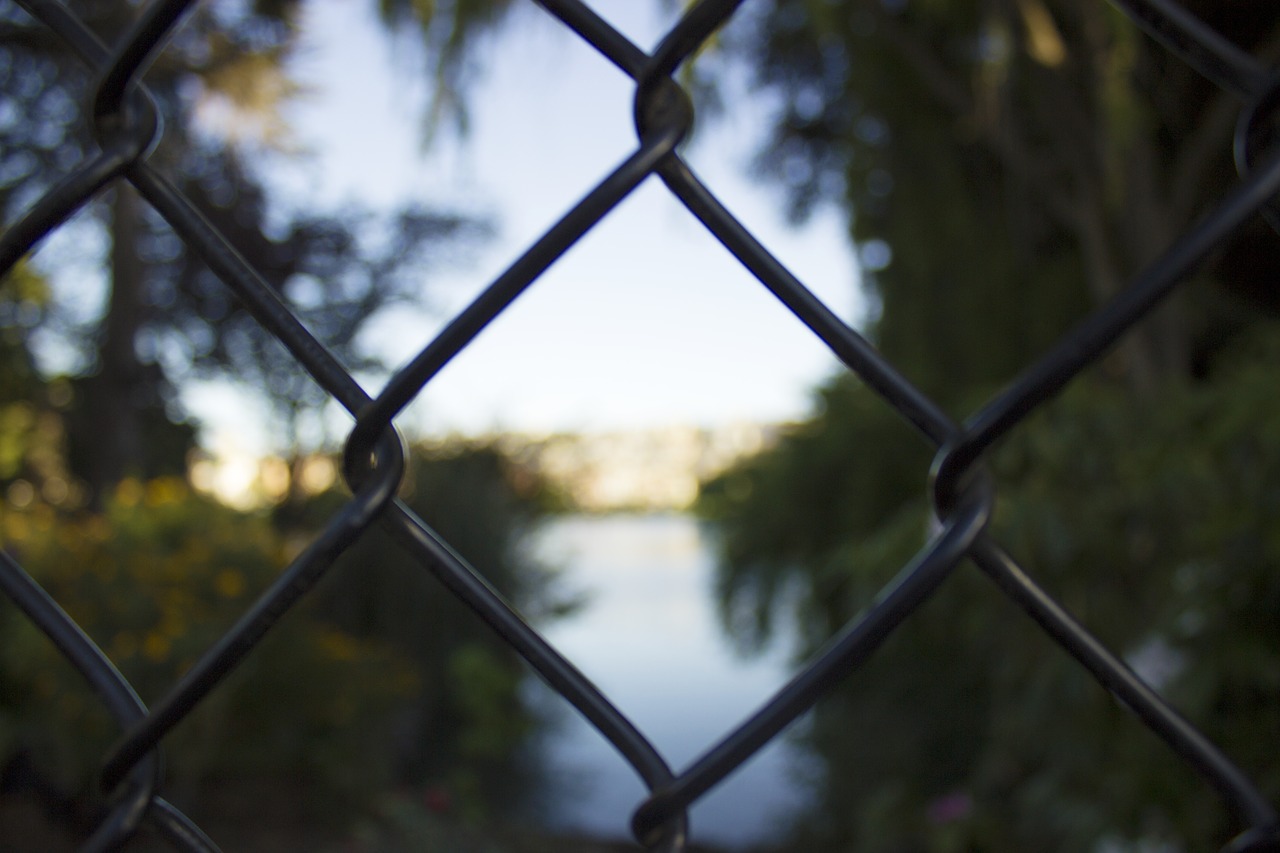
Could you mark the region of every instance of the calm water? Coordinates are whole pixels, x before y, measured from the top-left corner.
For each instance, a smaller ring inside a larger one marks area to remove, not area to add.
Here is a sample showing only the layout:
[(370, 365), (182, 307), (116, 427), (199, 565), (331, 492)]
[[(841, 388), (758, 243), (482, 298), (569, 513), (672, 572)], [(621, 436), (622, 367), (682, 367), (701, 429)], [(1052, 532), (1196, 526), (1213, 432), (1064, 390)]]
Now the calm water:
[[(735, 725), (787, 679), (786, 654), (781, 648), (747, 659), (737, 656), (719, 628), (711, 592), (713, 560), (694, 520), (682, 515), (571, 517), (551, 522), (539, 537), (538, 548), (547, 560), (566, 569), (566, 587), (588, 595), (586, 607), (547, 629), (548, 638), (610, 697), (644, 732), (676, 771), (684, 768), (728, 728)], [(632, 770), (600, 735), (538, 682), (534, 688), (556, 712), (558, 724), (546, 743), (556, 805), (550, 825), (627, 838), (630, 813), (646, 792)], [(773, 743), (691, 809), (692, 838), (734, 847), (773, 838), (804, 802), (801, 756), (785, 742)]]

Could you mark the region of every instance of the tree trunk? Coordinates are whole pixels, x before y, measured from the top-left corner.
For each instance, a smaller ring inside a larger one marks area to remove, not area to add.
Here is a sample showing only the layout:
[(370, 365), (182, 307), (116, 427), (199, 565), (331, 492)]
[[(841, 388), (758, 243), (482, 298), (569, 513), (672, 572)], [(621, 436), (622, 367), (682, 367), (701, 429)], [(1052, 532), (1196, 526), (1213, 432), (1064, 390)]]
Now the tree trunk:
[(111, 208), (111, 247), (107, 307), (98, 344), (97, 368), (86, 384), (85, 417), (96, 443), (86, 461), (85, 475), (96, 504), (104, 493), (125, 477), (140, 475), (145, 467), (142, 414), (147, 390), (136, 348), (138, 333), (143, 321), (143, 267), (136, 250), (141, 227), (141, 204), (132, 187), (122, 183), (115, 188)]

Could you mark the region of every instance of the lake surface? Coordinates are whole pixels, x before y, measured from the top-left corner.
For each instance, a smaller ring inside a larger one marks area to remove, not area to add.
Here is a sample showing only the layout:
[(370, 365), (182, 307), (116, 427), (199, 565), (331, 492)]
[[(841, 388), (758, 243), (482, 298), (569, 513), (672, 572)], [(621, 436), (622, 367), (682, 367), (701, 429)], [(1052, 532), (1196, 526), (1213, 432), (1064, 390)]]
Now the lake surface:
[[(737, 654), (719, 626), (712, 591), (713, 556), (696, 522), (686, 515), (572, 516), (550, 522), (536, 540), (539, 554), (565, 570), (565, 587), (588, 596), (585, 608), (547, 628), (545, 635), (637, 725), (676, 771), (683, 769), (730, 728), (740, 722), (788, 679), (787, 654), (780, 646), (748, 659)], [(644, 798), (645, 788), (628, 764), (571, 708), (535, 681), (539, 703), (554, 710), (557, 724), (545, 742), (554, 805), (547, 825), (607, 836), (630, 837), (628, 825), (633, 808)], [(805, 802), (802, 755), (784, 740), (776, 740), (694, 806), (690, 818), (693, 839), (736, 848), (776, 837)]]

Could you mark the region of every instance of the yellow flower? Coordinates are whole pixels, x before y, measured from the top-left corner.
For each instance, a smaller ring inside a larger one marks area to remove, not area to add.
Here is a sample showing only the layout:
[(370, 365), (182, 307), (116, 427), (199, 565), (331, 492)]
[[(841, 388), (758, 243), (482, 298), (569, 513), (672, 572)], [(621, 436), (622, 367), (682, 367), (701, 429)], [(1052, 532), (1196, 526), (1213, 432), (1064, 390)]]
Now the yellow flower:
[(120, 482), (116, 489), (115, 497), (118, 502), (125, 507), (131, 507), (136, 506), (143, 496), (143, 488), (141, 483), (135, 478), (126, 478)]
[(11, 541), (22, 542), (27, 539), (30, 533), (31, 525), (25, 516), (14, 513), (6, 515), (6, 532), (7, 536)]
[(245, 586), (245, 580), (241, 573), (233, 569), (224, 569), (216, 575), (214, 582), (217, 593), (227, 599), (239, 597), (243, 593)]
[(183, 481), (175, 477), (166, 477), (153, 480), (148, 483), (146, 489), (145, 501), (147, 506), (153, 507), (176, 503), (180, 501), (185, 495), (186, 490)]
[(112, 658), (117, 661), (132, 657), (137, 651), (137, 642), (135, 636), (131, 633), (122, 631), (113, 638), (110, 649)]
[(154, 662), (163, 662), (167, 657), (170, 650), (170, 641), (164, 635), (157, 632), (150, 632), (144, 640), (142, 650), (145, 657)]
[(339, 631), (325, 630), (317, 634), (316, 641), (319, 646), (332, 660), (341, 661), (353, 661), (360, 655), (360, 645), (356, 640)]

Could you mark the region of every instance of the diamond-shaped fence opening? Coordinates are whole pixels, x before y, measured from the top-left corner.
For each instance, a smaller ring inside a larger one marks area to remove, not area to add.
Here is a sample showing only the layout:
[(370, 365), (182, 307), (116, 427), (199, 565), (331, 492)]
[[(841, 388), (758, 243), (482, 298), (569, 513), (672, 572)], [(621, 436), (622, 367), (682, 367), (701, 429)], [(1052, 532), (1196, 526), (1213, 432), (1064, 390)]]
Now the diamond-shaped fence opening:
[[(1217, 204), (1122, 291), (963, 423), (955, 422), (797, 281), (710, 192), (678, 152), (695, 112), (676, 72), (742, 5), (741, 0), (703, 0), (691, 5), (651, 54), (639, 49), (578, 0), (541, 0), (540, 5), (635, 81), (636, 149), (519, 257), (375, 395), (368, 394), (188, 198), (152, 153), (164, 133), (157, 106), (139, 76), (177, 42), (191, 0), (158, 0), (148, 5), (125, 35), (110, 46), (57, 0), (17, 0), (53, 49), (73, 51), (96, 86), (90, 112), (94, 142), (0, 239), (0, 270), (10, 271), (36, 244), (107, 188), (126, 182), (212, 270), (306, 373), (357, 419), (346, 442), (344, 473), (354, 495), (229, 629), (148, 709), (105, 654), (24, 570), (17, 555), (0, 554), (0, 586), (16, 608), (43, 631), (86, 680), (122, 735), (102, 759), (101, 784), (111, 807), (92, 821), (84, 850), (117, 849), (147, 826), (181, 850), (215, 850), (213, 841), (161, 796), (165, 787), (160, 748), (167, 734), (203, 699), (210, 696), (367, 527), (379, 522), (429, 571), (608, 739), (650, 790), (631, 818), (638, 843), (663, 852), (687, 849), (686, 810), (860, 666), (966, 559), (975, 564), (1059, 645), (1206, 781), (1238, 821), (1239, 833), (1228, 849), (1236, 853), (1280, 849), (1280, 829), (1274, 809), (1244, 772), (1037, 585), (1033, 576), (987, 530), (995, 487), (983, 464), (990, 449), (1127, 333), (1243, 222), (1259, 213), (1276, 218), (1268, 203), (1280, 190), (1280, 158), (1269, 156), (1269, 119), (1277, 91), (1271, 71), (1169, 0), (1121, 0), (1120, 7), (1171, 53), (1244, 103), (1238, 136), (1241, 182), (1223, 189)], [(677, 773), (632, 721), (504, 602), (474, 570), (395, 496), (406, 463), (392, 421), (455, 355), (645, 179), (654, 175), (762, 284), (875, 393), (937, 449), (930, 494), (938, 520), (930, 540), (865, 609), (789, 682), (683, 770)]]

